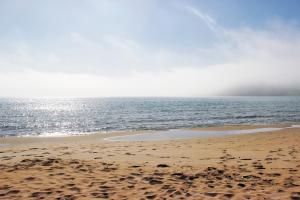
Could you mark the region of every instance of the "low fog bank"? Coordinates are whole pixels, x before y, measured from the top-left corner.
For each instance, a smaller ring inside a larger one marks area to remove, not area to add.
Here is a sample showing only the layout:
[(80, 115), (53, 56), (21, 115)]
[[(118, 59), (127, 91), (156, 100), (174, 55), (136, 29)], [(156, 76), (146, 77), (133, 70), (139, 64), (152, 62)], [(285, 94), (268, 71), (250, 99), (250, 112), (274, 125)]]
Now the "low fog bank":
[(263, 86), (253, 86), (237, 87), (223, 93), (222, 95), (227, 96), (300, 96), (300, 87), (291, 87), (287, 88), (283, 87), (278, 87), (262, 85)]

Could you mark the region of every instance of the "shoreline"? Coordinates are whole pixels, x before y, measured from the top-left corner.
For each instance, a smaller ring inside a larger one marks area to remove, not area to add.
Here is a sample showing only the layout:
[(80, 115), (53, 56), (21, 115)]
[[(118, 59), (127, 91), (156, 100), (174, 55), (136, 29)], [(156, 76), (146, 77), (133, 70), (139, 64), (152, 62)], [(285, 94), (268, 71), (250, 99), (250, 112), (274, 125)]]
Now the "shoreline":
[(10, 135), (11, 134), (4, 135), (0, 135), (0, 138), (19, 137), (44, 137), (48, 138), (55, 137), (64, 137), (83, 136), (97, 134), (101, 134), (122, 133), (138, 132), (159, 131), (174, 130), (178, 129), (189, 130), (241, 130), (251, 128), (256, 128), (271, 127), (269, 126), (276, 127), (284, 127), (294, 125), (300, 125), (300, 121), (284, 121), (286, 122), (274, 123), (257, 123), (229, 124), (213, 125), (201, 126), (181, 127), (177, 128), (173, 128), (151, 129), (139, 129), (117, 130), (102, 131), (80, 132), (75, 131), (65, 132), (53, 132), (45, 133), (47, 132), (36, 134), (37, 133), (30, 135), (31, 134), (17, 135), (14, 134)]
[[(114, 137), (134, 135), (138, 135), (149, 134), (147, 133), (153, 134), (164, 131), (176, 130), (199, 131), (227, 131), (234, 130), (232, 131), (241, 130), (247, 130), (265, 128), (288, 128), (294, 125), (300, 125), (300, 122), (285, 122), (287, 123), (273, 124), (261, 124), (257, 125), (253, 124), (231, 125), (233, 124), (228, 125), (205, 127), (197, 127), (177, 129), (155, 130), (141, 130), (119, 131), (114, 131), (106, 133), (102, 132), (96, 132), (84, 134), (59, 136), (8, 136), (0, 137), (0, 148), (3, 148), (3, 146), (11, 145), (16, 146), (14, 145), (19, 145), (35, 143), (48, 143), (58, 142), (56, 143), (65, 142), (83, 142), (92, 140), (96, 140), (98, 142), (116, 142), (114, 141), (107, 140), (107, 138)], [(203, 137), (195, 137), (195, 139), (199, 138), (220, 137), (225, 137), (223, 136), (205, 136)], [(248, 133), (243, 133), (240, 135), (247, 134)]]
[[(300, 179), (299, 173), (300, 163), (300, 127), (296, 127), (270, 132), (187, 139), (158, 141), (116, 142), (109, 142), (97, 135), (56, 138), (6, 138), (15, 144), (0, 148), (0, 168), (1, 172), (0, 181), (0, 199), (154, 199), (265, 199), (299, 199)], [(218, 130), (239, 129), (249, 129), (250, 127), (225, 126), (216, 128)], [(274, 126), (284, 126), (279, 124)]]

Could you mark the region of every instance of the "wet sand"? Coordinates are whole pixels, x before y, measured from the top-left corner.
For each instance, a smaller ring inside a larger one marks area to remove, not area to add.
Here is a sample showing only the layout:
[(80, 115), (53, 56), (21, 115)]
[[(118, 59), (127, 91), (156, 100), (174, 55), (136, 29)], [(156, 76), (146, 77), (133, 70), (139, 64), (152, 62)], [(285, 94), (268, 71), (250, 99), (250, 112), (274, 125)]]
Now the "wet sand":
[[(140, 142), (113, 142), (102, 140), (107, 136), (100, 134), (82, 136), (58, 138), (0, 138), (0, 144), (9, 144), (9, 146), (0, 146), (0, 168), (1, 172), (0, 181), (0, 199), (295, 199), (300, 199), (300, 128), (292, 128), (272, 132), (218, 137), (162, 141)], [(228, 130), (245, 129), (245, 127), (236, 126), (211, 128), (209, 130)], [(113, 135), (122, 135), (127, 133), (114, 133)], [(246, 128), (258, 128), (253, 126)]]

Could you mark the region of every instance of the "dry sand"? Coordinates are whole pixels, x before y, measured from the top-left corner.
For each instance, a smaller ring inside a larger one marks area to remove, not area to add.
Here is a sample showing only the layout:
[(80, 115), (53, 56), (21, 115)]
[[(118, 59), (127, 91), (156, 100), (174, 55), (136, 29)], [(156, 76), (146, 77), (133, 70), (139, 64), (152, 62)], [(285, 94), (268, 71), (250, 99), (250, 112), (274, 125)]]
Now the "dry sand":
[[(0, 181), (0, 199), (138, 199), (300, 199), (300, 128), (292, 128), (273, 132), (221, 137), (149, 142), (111, 142), (103, 140), (103, 135), (99, 134), (84, 136), (57, 138), (0, 138), (0, 144), (9, 143), (11, 145), (0, 147), (0, 168), (1, 172)], [(216, 129), (238, 129), (234, 126)], [(113, 135), (120, 135), (120, 132)]]

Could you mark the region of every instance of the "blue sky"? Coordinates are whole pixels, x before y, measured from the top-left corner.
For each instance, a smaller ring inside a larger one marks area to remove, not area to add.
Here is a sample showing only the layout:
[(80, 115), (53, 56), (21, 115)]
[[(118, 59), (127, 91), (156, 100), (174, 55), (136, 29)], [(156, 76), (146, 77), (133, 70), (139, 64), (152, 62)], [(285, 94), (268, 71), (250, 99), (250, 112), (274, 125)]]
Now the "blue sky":
[[(296, 0), (283, 1), (275, 0), (261, 1), (257, 0), (247, 1), (232, 0), (224, 1), (192, 1), (169, 0), (121, 1), (104, 0), (70, 1), (38, 1), (2, 0), (0, 4), (0, 80), (1, 96), (201, 96), (246, 94), (249, 90), (254, 95), (275, 95), (298, 94), (300, 85), (297, 76), (299, 71), (297, 54), (300, 48), (299, 14), (300, 2)], [(282, 73), (286, 74), (287, 79), (275, 81)], [(65, 89), (59, 86), (66, 85)]]
[(241, 1), (237, 0), (221, 1), (214, 0), (208, 1), (181, 1), (177, 0), (157, 1), (158, 0), (134, 1), (67, 1), (26, 1), (13, 0), (9, 1), (0, 1), (0, 8), (1, 39), (12, 40), (25, 40), (34, 45), (46, 44), (50, 42), (62, 39), (71, 32), (78, 32), (92, 38), (96, 38), (100, 35), (105, 34), (119, 35), (125, 37), (131, 37), (146, 45), (181, 49), (200, 45), (204, 47), (211, 45), (215, 38), (207, 27), (200, 20), (186, 12), (185, 6), (191, 6), (210, 16), (219, 23), (228, 28), (250, 27), (255, 29), (264, 27), (269, 21), (276, 20), (280, 20), (298, 23), (300, 16), (299, 12), (300, 6), (300, 2), (296, 0), (289, 0), (287, 3), (279, 0), (272, 0), (261, 1), (257, 0), (249, 1)]

